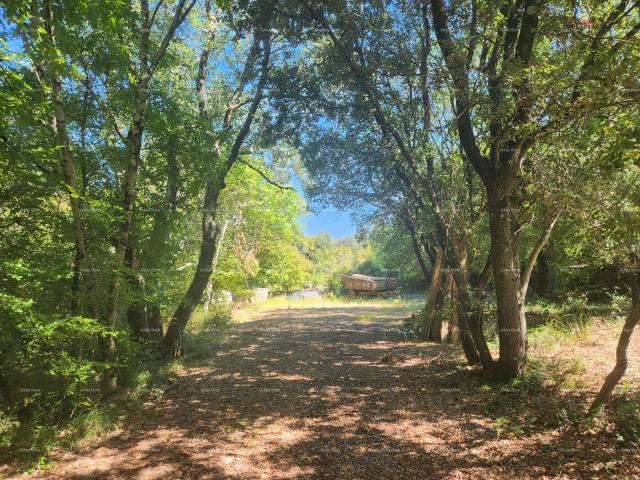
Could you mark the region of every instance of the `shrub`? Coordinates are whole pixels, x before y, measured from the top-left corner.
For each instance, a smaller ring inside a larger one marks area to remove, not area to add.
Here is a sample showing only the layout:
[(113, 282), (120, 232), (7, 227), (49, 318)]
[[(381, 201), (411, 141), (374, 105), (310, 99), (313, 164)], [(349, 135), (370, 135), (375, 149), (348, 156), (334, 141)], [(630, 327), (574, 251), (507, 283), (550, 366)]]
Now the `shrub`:
[(631, 300), (628, 295), (621, 295), (612, 294), (610, 297), (610, 304), (612, 312), (618, 315), (623, 315), (627, 313), (630, 308)]
[[(106, 335), (122, 336), (122, 332), (109, 331), (96, 320), (79, 316), (45, 315), (34, 310), (30, 301), (0, 292), (0, 387), (2, 416), (0, 423), (0, 444), (7, 447), (20, 438), (21, 447), (31, 447), (30, 442), (39, 448), (51, 442), (51, 428), (94, 406), (100, 395), (97, 379), (107, 365), (98, 360), (98, 336)], [(120, 357), (118, 367), (131, 359), (127, 356)]]
[(637, 390), (633, 391), (629, 384), (623, 384), (622, 394), (614, 398), (610, 405), (610, 417), (613, 423), (616, 439), (622, 444), (632, 446), (636, 448), (640, 446), (640, 391)]
[(213, 354), (216, 348), (216, 344), (220, 334), (229, 327), (232, 320), (232, 307), (229, 305), (212, 305), (207, 313), (200, 309), (195, 312), (193, 320), (189, 325), (183, 337), (182, 343), (185, 360), (194, 360), (207, 358)]
[(212, 333), (217, 333), (226, 329), (231, 322), (232, 318), (230, 305), (213, 305), (203, 319), (203, 329)]
[(338, 296), (343, 296), (347, 293), (341, 280), (338, 275), (333, 275), (330, 279), (328, 285), (328, 291)]

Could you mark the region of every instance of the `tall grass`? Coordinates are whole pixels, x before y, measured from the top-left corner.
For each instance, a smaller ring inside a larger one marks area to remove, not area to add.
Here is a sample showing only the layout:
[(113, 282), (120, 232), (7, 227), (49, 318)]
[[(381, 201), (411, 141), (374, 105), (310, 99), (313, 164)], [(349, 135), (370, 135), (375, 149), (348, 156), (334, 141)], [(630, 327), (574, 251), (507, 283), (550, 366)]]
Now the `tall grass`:
[(408, 314), (420, 310), (424, 305), (424, 295), (416, 294), (387, 299), (382, 298), (337, 296), (330, 294), (326, 294), (318, 298), (295, 298), (285, 295), (271, 297), (265, 301), (257, 303), (248, 303), (234, 309), (232, 315), (233, 321), (240, 323), (252, 320), (261, 313), (278, 310), (299, 309), (358, 308), (383, 309), (393, 309), (402, 310), (403, 314)]
[(543, 301), (537, 301), (528, 306), (527, 312), (540, 318), (540, 323), (530, 328), (528, 332), (530, 345), (535, 349), (543, 349), (556, 347), (559, 342), (569, 343), (574, 342), (586, 342), (594, 340), (594, 336), (600, 327), (618, 322), (627, 307), (623, 298), (613, 298), (610, 304), (589, 304), (585, 299), (573, 297), (563, 302), (554, 303)]

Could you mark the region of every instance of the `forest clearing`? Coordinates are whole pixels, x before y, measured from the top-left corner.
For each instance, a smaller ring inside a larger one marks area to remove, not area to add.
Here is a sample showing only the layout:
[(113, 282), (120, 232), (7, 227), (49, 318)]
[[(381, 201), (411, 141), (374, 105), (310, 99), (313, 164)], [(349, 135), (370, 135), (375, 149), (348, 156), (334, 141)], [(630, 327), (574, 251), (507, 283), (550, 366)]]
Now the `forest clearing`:
[[(72, 479), (254, 478), (259, 479), (326, 478), (338, 479), (499, 478), (636, 478), (640, 473), (640, 456), (635, 449), (616, 447), (615, 433), (606, 424), (596, 425), (577, 421), (610, 365), (600, 354), (612, 351), (617, 324), (596, 322), (550, 343), (550, 336), (534, 336), (535, 351), (530, 361), (540, 365), (521, 382), (497, 387), (485, 381), (477, 368), (465, 367), (460, 347), (406, 339), (402, 321), (409, 311), (406, 302), (293, 302), (285, 309), (265, 309), (231, 328), (217, 343), (214, 354), (180, 370), (162, 389), (127, 413), (113, 432), (75, 447), (71, 453), (60, 449), (51, 454), (47, 469), (31, 478)], [(640, 365), (640, 342), (635, 339), (631, 361)], [(629, 382), (640, 380), (640, 369), (629, 371)], [(517, 407), (509, 404), (518, 397), (526, 400)]]
[(1, 0), (0, 5), (0, 478), (211, 479), (295, 478), (394, 479), (640, 479), (640, 18), (640, 0)]

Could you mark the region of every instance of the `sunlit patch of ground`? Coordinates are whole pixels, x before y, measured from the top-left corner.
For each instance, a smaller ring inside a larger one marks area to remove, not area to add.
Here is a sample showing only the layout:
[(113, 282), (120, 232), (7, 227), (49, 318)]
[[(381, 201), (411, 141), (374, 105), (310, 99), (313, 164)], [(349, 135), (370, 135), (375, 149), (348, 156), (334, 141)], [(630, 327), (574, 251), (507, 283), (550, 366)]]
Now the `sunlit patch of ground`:
[[(533, 353), (542, 358), (559, 361), (564, 361), (568, 359), (573, 362), (576, 369), (581, 372), (579, 381), (593, 388), (597, 388), (614, 365), (615, 361), (615, 350), (622, 326), (620, 322), (616, 323), (596, 321), (556, 342), (533, 343)], [(640, 330), (632, 338), (628, 351), (629, 364), (624, 380), (640, 387)]]
[[(256, 315), (269, 316), (275, 314), (282, 315), (284, 310), (309, 311), (311, 315), (319, 314), (314, 310), (325, 310), (325, 316), (340, 316), (346, 311), (352, 312), (358, 320), (366, 323), (373, 320), (372, 311), (375, 311), (375, 319), (404, 317), (418, 311), (424, 306), (425, 296), (420, 294), (405, 295), (400, 298), (375, 298), (357, 297), (349, 298), (339, 297), (333, 298), (325, 296), (318, 298), (305, 298), (293, 299), (285, 295), (272, 297), (265, 301), (246, 305), (244, 308), (234, 311), (234, 320), (239, 323), (249, 322), (253, 321)], [(295, 326), (304, 326), (304, 324), (298, 324)]]
[[(527, 479), (640, 478), (640, 451), (618, 449), (612, 439), (581, 435), (565, 423), (519, 431), (514, 421), (535, 411), (529, 408), (503, 419), (510, 405), (521, 405), (533, 399), (495, 393), (497, 388), (486, 384), (477, 368), (466, 367), (459, 347), (408, 341), (399, 330), (411, 308), (390, 301), (371, 304), (358, 303), (258, 311), (258, 317), (235, 326), (204, 365), (179, 371), (177, 383), (157, 399), (147, 401), (142, 411), (133, 413), (120, 431), (96, 440), (78, 452), (55, 451), (51, 458), (59, 463), (51, 471), (35, 473), (33, 477), (43, 479), (366, 479)], [(569, 338), (548, 349), (538, 349), (532, 341), (532, 355), (551, 359), (561, 354), (578, 356), (588, 368), (602, 367), (595, 378), (585, 375), (585, 384), (575, 387), (572, 395), (579, 397), (585, 406), (611, 362), (618, 327), (611, 325), (597, 331), (588, 342), (575, 342)], [(638, 338), (634, 339), (632, 362), (638, 362)], [(508, 404), (494, 405), (498, 396)]]

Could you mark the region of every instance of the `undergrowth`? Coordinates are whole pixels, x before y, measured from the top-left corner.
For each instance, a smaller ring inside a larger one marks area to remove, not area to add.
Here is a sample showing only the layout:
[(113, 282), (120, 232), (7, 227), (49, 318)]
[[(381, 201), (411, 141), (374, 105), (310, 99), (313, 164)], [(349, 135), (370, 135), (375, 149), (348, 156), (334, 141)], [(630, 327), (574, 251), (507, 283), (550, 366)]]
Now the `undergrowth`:
[[(62, 398), (72, 406), (68, 411), (49, 411), (46, 417), (37, 413), (26, 419), (21, 419), (6, 409), (0, 410), (0, 462), (17, 461), (22, 471), (29, 472), (38, 469), (45, 469), (51, 466), (46, 460), (46, 454), (56, 447), (74, 450), (81, 448), (88, 440), (105, 435), (120, 428), (131, 414), (139, 415), (145, 402), (161, 400), (167, 390), (173, 387), (180, 372), (188, 365), (210, 356), (222, 334), (231, 323), (230, 307), (214, 307), (208, 312), (198, 310), (183, 339), (184, 357), (177, 361), (167, 363), (156, 358), (143, 361), (139, 346), (131, 342), (126, 345), (121, 344), (121, 351), (127, 351), (130, 357), (129, 361), (121, 363), (119, 374), (121, 392), (108, 402), (101, 401), (99, 391), (95, 382), (87, 383), (80, 391), (86, 393), (80, 397)], [(47, 409), (43, 404), (43, 412)]]
[(582, 403), (579, 399), (566, 394), (578, 389), (582, 384), (582, 376), (585, 371), (585, 366), (576, 360), (552, 361), (531, 359), (528, 364), (526, 372), (520, 377), (507, 383), (485, 384), (480, 389), (490, 394), (484, 408), (484, 413), (494, 419), (493, 428), (497, 437), (521, 437), (542, 430), (553, 429), (578, 420), (581, 416)]
[(215, 350), (223, 335), (231, 325), (232, 321), (232, 309), (231, 305), (214, 305), (206, 312), (200, 308), (195, 311), (184, 335), (183, 340), (183, 345), (184, 355), (182, 359), (183, 362), (197, 362), (211, 357)]
[(612, 436), (620, 448), (640, 448), (640, 391), (629, 382), (621, 384), (606, 406), (593, 415), (588, 415), (589, 399), (585, 398), (587, 366), (581, 358), (569, 358), (559, 359), (555, 356), (545, 355), (565, 345), (597, 342), (603, 326), (619, 324), (629, 307), (628, 298), (613, 296), (610, 304), (588, 304), (583, 298), (574, 298), (560, 304), (540, 301), (533, 302), (528, 309), (529, 317), (538, 320), (528, 331), (530, 354), (526, 372), (519, 378), (504, 384), (485, 384), (479, 389), (491, 395), (485, 405), (485, 413), (493, 419), (492, 427), (496, 436), (518, 438), (540, 431), (569, 427), (583, 434)]

